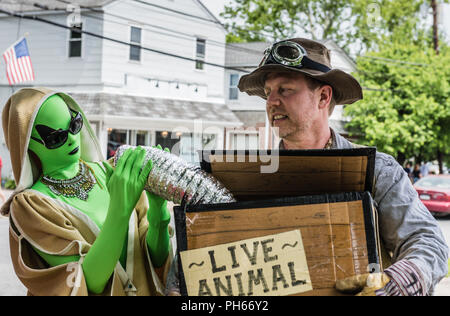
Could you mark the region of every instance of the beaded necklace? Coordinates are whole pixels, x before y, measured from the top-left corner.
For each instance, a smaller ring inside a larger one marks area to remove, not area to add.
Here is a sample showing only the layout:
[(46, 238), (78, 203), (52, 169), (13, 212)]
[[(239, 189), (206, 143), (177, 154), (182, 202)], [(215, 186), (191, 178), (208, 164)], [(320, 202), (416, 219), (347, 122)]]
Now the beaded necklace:
[(82, 200), (86, 201), (88, 197), (88, 193), (92, 190), (97, 181), (90, 168), (83, 161), (79, 161), (79, 170), (77, 174), (74, 178), (61, 180), (57, 179), (47, 176), (43, 176), (42, 181), (54, 194), (58, 195), (62, 195), (69, 198), (76, 197)]

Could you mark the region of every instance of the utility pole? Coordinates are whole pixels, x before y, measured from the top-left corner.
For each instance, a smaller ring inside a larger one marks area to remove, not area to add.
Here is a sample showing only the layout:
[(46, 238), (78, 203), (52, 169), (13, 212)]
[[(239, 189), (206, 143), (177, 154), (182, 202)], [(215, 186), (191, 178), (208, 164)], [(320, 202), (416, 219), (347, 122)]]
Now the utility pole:
[[(436, 55), (439, 55), (439, 51), (438, 24), (438, 9), (437, 0), (431, 0), (431, 6), (433, 13), (433, 42), (434, 48)], [(443, 154), (439, 147), (438, 149), (437, 147), (437, 158), (439, 166), (439, 173), (442, 174), (443, 172)]]
[(431, 0), (431, 6), (433, 13), (433, 39), (434, 49), (437, 55), (439, 55), (439, 47), (438, 28), (438, 9), (437, 0)]

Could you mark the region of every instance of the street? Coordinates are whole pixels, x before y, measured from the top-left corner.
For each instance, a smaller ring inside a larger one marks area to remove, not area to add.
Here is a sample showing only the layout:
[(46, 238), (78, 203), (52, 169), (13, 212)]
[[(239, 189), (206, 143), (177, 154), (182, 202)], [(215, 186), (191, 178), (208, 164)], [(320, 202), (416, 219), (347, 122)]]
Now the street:
[[(8, 218), (0, 217), (0, 296), (19, 296), (26, 295), (26, 289), (20, 282), (16, 276), (11, 263), (9, 248), (9, 238), (8, 231), (9, 227)], [(436, 288), (434, 294), (440, 296), (450, 296), (450, 277), (442, 280), (440, 284)], [(446, 239), (447, 243), (450, 241), (450, 216), (449, 218), (437, 219), (440, 225)], [(9, 196), (10, 192), (4, 190), (5, 195)]]
[(9, 247), (9, 225), (8, 218), (0, 217), (0, 296), (21, 296), (26, 295), (26, 290), (17, 277), (13, 269), (10, 256)]
[[(438, 296), (450, 296), (450, 277), (447, 277), (442, 280), (436, 288), (434, 294)], [(437, 219), (440, 225), (446, 241), (448, 245), (450, 241), (450, 217), (446, 217), (446, 218)]]

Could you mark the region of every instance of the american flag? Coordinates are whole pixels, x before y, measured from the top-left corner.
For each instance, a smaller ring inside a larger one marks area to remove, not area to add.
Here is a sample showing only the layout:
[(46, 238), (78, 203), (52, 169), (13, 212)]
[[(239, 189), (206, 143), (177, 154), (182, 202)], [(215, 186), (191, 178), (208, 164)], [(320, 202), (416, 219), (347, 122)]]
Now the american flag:
[(27, 39), (23, 38), (18, 41), (9, 47), (3, 54), (4, 59), (6, 63), (6, 74), (8, 79), (9, 85), (19, 84), (18, 83), (30, 81), (34, 81), (35, 77), (26, 40)]

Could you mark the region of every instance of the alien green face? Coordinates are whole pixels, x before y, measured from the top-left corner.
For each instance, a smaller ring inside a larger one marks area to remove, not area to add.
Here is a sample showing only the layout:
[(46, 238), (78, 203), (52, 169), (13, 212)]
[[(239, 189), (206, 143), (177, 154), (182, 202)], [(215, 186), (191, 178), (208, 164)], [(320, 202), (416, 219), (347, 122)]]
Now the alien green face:
[(36, 153), (40, 159), (43, 165), (51, 165), (52, 167), (59, 168), (78, 162), (80, 157), (80, 132), (83, 125), (83, 119), (80, 113), (71, 110), (62, 98), (58, 95), (54, 95), (47, 99), (42, 105), (38, 113), (34, 123), (29, 145), (29, 149)]
[(51, 128), (46, 125), (36, 124), (35, 128), (38, 132), (41, 138), (36, 138), (31, 136), (32, 139), (42, 144), (49, 149), (55, 149), (61, 147), (67, 141), (69, 132), (74, 135), (80, 132), (83, 124), (83, 120), (81, 114), (71, 109), (68, 110), (76, 115), (72, 117), (69, 126), (67, 130), (60, 129), (56, 130)]

